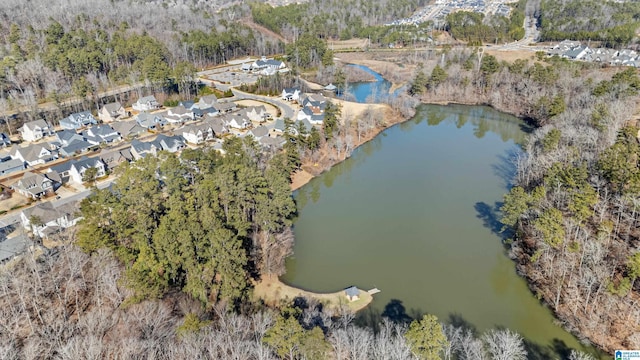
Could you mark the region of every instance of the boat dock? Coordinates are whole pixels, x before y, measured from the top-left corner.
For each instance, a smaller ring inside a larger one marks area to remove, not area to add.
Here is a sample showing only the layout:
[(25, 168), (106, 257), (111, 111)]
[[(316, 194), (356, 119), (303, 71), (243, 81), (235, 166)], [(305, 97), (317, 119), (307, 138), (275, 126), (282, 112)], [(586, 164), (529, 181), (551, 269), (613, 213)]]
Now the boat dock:
[(382, 291), (377, 288), (373, 288), (373, 289), (367, 291), (368, 294), (373, 295), (378, 293)]

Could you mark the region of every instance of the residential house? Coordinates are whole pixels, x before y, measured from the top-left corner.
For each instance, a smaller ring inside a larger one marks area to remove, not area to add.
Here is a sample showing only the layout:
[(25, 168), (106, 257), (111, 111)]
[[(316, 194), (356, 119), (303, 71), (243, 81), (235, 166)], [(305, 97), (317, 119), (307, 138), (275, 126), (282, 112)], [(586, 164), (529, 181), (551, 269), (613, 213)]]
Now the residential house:
[(300, 121), (306, 120), (315, 125), (319, 125), (323, 124), (324, 118), (324, 110), (319, 107), (303, 107), (298, 113), (297, 120)]
[(29, 166), (33, 166), (46, 163), (54, 160), (57, 158), (53, 152), (49, 148), (46, 144), (32, 144), (26, 147), (21, 147), (14, 145), (10, 150), (10, 154), (13, 159), (19, 159), (24, 162)]
[(205, 116), (203, 120), (205, 124), (206, 124), (211, 127), (213, 131), (215, 136), (221, 136), (228, 133), (229, 132), (226, 126), (226, 123), (223, 117), (222, 117)]
[(112, 171), (116, 167), (122, 163), (129, 162), (134, 160), (130, 147), (124, 149), (118, 150), (111, 150), (103, 149), (98, 156), (105, 165), (108, 171)]
[(134, 110), (141, 111), (149, 111), (159, 109), (161, 106), (153, 95), (143, 97), (137, 100), (132, 106)]
[(301, 127), (303, 128), (308, 135), (311, 131), (313, 127), (312, 123), (307, 119), (305, 118), (301, 120), (297, 120), (295, 123), (295, 126), (293, 130), (295, 130), (295, 135), (296, 137), (298, 133), (297, 129)]
[(46, 176), (41, 174), (29, 172), (25, 172), (22, 178), (12, 185), (11, 188), (26, 197), (29, 197), (33, 199), (37, 199), (41, 197), (54, 192), (54, 182)]
[(23, 210), (20, 215), (21, 222), (24, 228), (33, 232), (33, 234), (45, 239), (52, 234), (76, 225), (78, 221), (82, 219), (78, 210), (80, 204), (76, 201), (58, 205), (51, 202), (43, 202), (31, 208)]
[(83, 136), (79, 134), (72, 130), (62, 130), (55, 133), (55, 138), (57, 143), (59, 143), (60, 147), (64, 147), (67, 146), (76, 141), (84, 141), (84, 140)]
[(25, 166), (25, 164), (23, 160), (19, 159), (9, 159), (0, 163), (0, 176), (2, 176), (10, 174), (19, 171), (24, 170)]
[(252, 67), (253, 64), (249, 61), (250, 62), (246, 62), (242, 63), (241, 68), (242, 71), (247, 72), (251, 71)]
[(269, 147), (278, 148), (282, 147), (286, 142), (286, 138), (280, 136), (276, 137), (265, 136), (260, 138), (258, 142), (265, 148)]
[(9, 135), (5, 133), (0, 133), (0, 147), (5, 148), (12, 145)]
[(60, 126), (62, 129), (75, 130), (97, 124), (97, 121), (89, 111), (85, 111), (81, 112), (72, 114), (65, 118), (60, 121)]
[(168, 124), (167, 120), (157, 114), (151, 114), (147, 112), (142, 112), (136, 116), (136, 120), (137, 124), (146, 129), (151, 130), (156, 130)]
[(112, 127), (103, 123), (102, 125), (95, 126), (88, 129), (82, 133), (83, 136), (86, 140), (88, 142), (95, 145), (103, 144), (108, 144), (116, 142), (122, 140), (122, 136)]
[(244, 114), (238, 112), (238, 113), (229, 114), (227, 118), (227, 123), (225, 124), (229, 127), (237, 129), (245, 129), (251, 124), (248, 118), (244, 116)]
[(282, 92), (281, 97), (283, 100), (290, 101), (298, 101), (300, 94), (301, 94), (299, 89), (297, 88), (284, 88)]
[(285, 133), (286, 127), (284, 120), (285, 119), (278, 118), (274, 123), (270, 131), (270, 135), (281, 135)]
[(217, 98), (215, 95), (211, 94), (210, 95), (206, 95), (201, 97), (197, 103), (197, 107), (201, 109), (210, 108), (217, 104)]
[(254, 137), (257, 141), (264, 137), (269, 135), (269, 129), (262, 125), (250, 130), (246, 135)]
[(225, 102), (223, 103), (217, 103), (213, 106), (212, 107), (214, 111), (221, 114), (233, 112), (233, 111), (237, 110), (237, 105), (233, 102)]
[(96, 170), (95, 178), (99, 178), (106, 175), (106, 166), (99, 157), (95, 157), (89, 158), (84, 157), (81, 159), (73, 162), (69, 171), (70, 181), (71, 181), (77, 184), (82, 184), (84, 181), (83, 177), (88, 169), (95, 168)]
[(251, 69), (255, 71), (258, 70), (269, 70), (274, 73), (279, 70), (286, 68), (286, 64), (281, 61), (272, 59), (268, 59), (263, 55), (260, 60), (255, 61), (251, 66)]
[(155, 144), (151, 142), (142, 142), (136, 139), (131, 142), (131, 146), (130, 150), (132, 155), (135, 160), (138, 160), (150, 154), (155, 156), (158, 150), (159, 150)]
[(195, 115), (193, 110), (190, 110), (184, 107), (179, 105), (179, 106), (172, 108), (168, 109), (166, 118), (169, 122), (176, 123), (183, 123), (188, 121), (195, 120)]
[(579, 46), (571, 49), (561, 54), (561, 57), (568, 58), (574, 60), (580, 60), (586, 57), (587, 55), (592, 53), (592, 51), (588, 46), (584, 45)]
[(52, 134), (52, 127), (47, 123), (43, 120), (37, 120), (30, 122), (26, 123), (20, 128), (18, 130), (21, 134), (22, 139), (25, 141), (33, 142), (41, 139)]
[(67, 158), (75, 156), (98, 148), (98, 145), (90, 143), (84, 139), (79, 141), (74, 141), (68, 145), (64, 146), (59, 149), (59, 155), (62, 157)]
[(50, 179), (54, 177), (58, 177), (61, 184), (67, 184), (70, 179), (70, 173), (71, 167), (74, 161), (70, 160), (53, 166), (48, 169), (47, 175)]
[(110, 126), (124, 138), (129, 138), (137, 136), (142, 133), (146, 133), (148, 131), (141, 126), (134, 120), (128, 121), (120, 121), (112, 123)]
[(247, 118), (251, 121), (260, 122), (264, 122), (271, 117), (271, 114), (267, 112), (266, 107), (263, 105), (259, 106), (253, 106), (243, 109), (243, 111)]
[(124, 107), (118, 102), (113, 102), (115, 103), (110, 103), (103, 106), (100, 110), (98, 114), (99, 119), (105, 122), (112, 122), (118, 120), (127, 116), (128, 115)]
[(201, 144), (207, 141), (210, 141), (214, 139), (215, 133), (210, 125), (206, 123), (203, 124), (186, 126), (180, 130), (182, 135), (186, 142), (193, 144)]
[(323, 112), (327, 102), (327, 98), (320, 94), (305, 94), (300, 95), (299, 102), (302, 107), (320, 107)]
[(163, 134), (159, 134), (153, 142), (155, 146), (159, 150), (167, 151), (173, 153), (181, 150), (186, 147), (186, 146), (181, 136), (176, 135), (172, 136), (168, 136)]

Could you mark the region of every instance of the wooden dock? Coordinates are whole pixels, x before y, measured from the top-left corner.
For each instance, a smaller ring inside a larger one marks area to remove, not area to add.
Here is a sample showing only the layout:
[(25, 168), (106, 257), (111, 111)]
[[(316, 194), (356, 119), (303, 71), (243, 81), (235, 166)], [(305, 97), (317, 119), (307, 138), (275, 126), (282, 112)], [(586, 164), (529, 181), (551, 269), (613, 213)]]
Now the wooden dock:
[(373, 288), (373, 289), (367, 291), (368, 294), (373, 295), (378, 293), (382, 291), (377, 288)]

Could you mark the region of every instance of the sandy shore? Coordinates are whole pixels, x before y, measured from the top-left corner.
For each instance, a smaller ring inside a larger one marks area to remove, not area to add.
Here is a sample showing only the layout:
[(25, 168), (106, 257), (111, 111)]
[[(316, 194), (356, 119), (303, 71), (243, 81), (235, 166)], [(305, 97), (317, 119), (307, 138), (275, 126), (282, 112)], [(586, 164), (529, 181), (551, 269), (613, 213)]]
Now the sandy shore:
[(285, 302), (291, 302), (297, 297), (302, 297), (310, 299), (314, 299), (328, 307), (335, 310), (345, 306), (354, 312), (356, 312), (366, 307), (373, 300), (373, 296), (361, 289), (358, 301), (348, 301), (345, 294), (344, 289), (333, 293), (316, 293), (303, 290), (292, 287), (281, 282), (276, 276), (270, 277), (266, 277), (254, 285), (254, 295), (258, 298), (264, 300), (267, 305), (272, 306), (277, 306)]

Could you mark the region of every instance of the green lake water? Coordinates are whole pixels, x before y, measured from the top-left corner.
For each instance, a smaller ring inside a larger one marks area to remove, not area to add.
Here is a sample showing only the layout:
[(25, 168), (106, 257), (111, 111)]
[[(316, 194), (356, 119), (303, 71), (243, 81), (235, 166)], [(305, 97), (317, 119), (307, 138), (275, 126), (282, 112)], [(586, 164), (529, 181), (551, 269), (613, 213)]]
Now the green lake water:
[(381, 289), (370, 306), (359, 314), (360, 323), (375, 323), (384, 311), (398, 318), (415, 317), (423, 313), (436, 314), (440, 320), (471, 325), (481, 331), (494, 327), (505, 327), (517, 331), (528, 340), (531, 358), (560, 358), (570, 347), (585, 350), (574, 337), (555, 324), (554, 316), (532, 294), (523, 279), (516, 274), (514, 263), (509, 259), (499, 236), (496, 210), (513, 173), (512, 159), (525, 137), (524, 124), (515, 117), (485, 107), (452, 105), (446, 106), (422, 105), (414, 119), (386, 130), (370, 142), (356, 150), (351, 158), (318, 177), (295, 193), (300, 213), (294, 227), (296, 237), (295, 254), (287, 261), (287, 274), (281, 279), (291, 285), (317, 292), (331, 292), (353, 285), (365, 290), (375, 287)]

